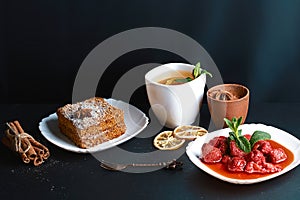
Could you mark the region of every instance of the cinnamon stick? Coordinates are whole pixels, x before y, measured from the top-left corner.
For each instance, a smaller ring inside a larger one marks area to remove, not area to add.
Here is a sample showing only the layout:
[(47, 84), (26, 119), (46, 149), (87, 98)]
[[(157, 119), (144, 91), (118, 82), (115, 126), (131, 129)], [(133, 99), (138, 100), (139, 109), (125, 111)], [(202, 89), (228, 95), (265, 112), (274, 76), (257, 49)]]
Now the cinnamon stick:
[[(28, 138), (24, 138), (22, 139), (21, 140), (21, 145), (22, 151), (19, 153), (21, 153), (25, 152), (26, 156), (31, 160), (34, 160), (36, 158), (37, 154), (32, 146), (29, 141)], [(24, 133), (24, 131), (20, 125), (18, 121), (13, 121), (15, 122), (10, 122), (9, 124), (14, 130), (15, 134), (20, 135), (18, 134)], [(24, 151), (28, 150), (27, 151), (27, 152)]]
[(14, 122), (13, 120), (13, 124), (14, 124), (16, 128), (19, 133), (24, 133), (24, 131), (20, 124), (16, 119)]
[(44, 162), (42, 157), (38, 156), (34, 159), (33, 164), (35, 165), (33, 166), (38, 166)]
[[(41, 153), (39, 154), (43, 154), (43, 158), (46, 159), (50, 156), (50, 154), (48, 148), (43, 145), (37, 141), (32, 138), (28, 138), (29, 141), (33, 147), (37, 147), (33, 149), (36, 149)], [(18, 121), (14, 121), (14, 125), (15, 124), (17, 129), (19, 132), (20, 133), (24, 133), (24, 131), (19, 122)]]
[[(14, 151), (16, 151), (15, 147), (14, 142), (11, 137), (7, 136), (8, 133), (7, 132), (10, 130), (6, 130), (6, 136), (7, 137), (3, 137), (1, 141), (2, 141), (3, 144), (11, 150)], [(30, 160), (25, 153), (20, 153), (21, 158), (24, 163), (29, 163), (30, 161)]]
[(30, 161), (30, 160), (25, 153), (22, 153), (21, 156), (22, 161), (25, 163), (29, 163)]
[(42, 155), (43, 158), (46, 159), (50, 156), (50, 153), (47, 147), (43, 145), (37, 141), (33, 139), (29, 139), (30, 143), (33, 145), (35, 150), (40, 152), (38, 154), (38, 155)]
[(23, 128), (22, 127), (18, 121), (8, 122), (7, 125), (10, 128), (5, 131), (5, 137), (2, 138), (2, 143), (9, 148), (19, 154), (21, 158), (24, 163), (29, 163), (31, 160), (35, 166), (37, 166), (41, 164), (50, 156), (50, 152), (47, 147), (37, 141), (30, 135), (24, 132)]

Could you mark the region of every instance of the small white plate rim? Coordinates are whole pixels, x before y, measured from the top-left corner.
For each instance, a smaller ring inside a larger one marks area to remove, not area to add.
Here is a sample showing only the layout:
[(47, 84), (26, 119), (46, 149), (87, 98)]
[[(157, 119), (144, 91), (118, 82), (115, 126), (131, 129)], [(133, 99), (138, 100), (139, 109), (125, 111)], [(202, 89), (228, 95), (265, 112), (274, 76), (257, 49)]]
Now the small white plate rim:
[(251, 123), (253, 124), (244, 124), (240, 126), (244, 134), (252, 134), (255, 130), (259, 130), (267, 132), (271, 135), (271, 139), (277, 142), (286, 147), (293, 152), (294, 156), (294, 161), (280, 172), (271, 174), (270, 175), (255, 179), (237, 179), (229, 178), (217, 173), (212, 170), (199, 160), (199, 156), (201, 155), (201, 148), (204, 142), (208, 142), (211, 139), (216, 136), (228, 136), (229, 128), (222, 129), (218, 130), (208, 133), (203, 137), (199, 137), (194, 141), (190, 142), (186, 148), (186, 153), (190, 160), (199, 168), (205, 172), (221, 180), (232, 183), (237, 184), (251, 184), (260, 182), (268, 180), (279, 176), (297, 167), (300, 163), (300, 140), (294, 136), (285, 131), (275, 127), (262, 124), (257, 124)]
[[(149, 120), (147, 116), (140, 110), (134, 106), (123, 101), (110, 98), (111, 99), (104, 99), (112, 105), (123, 110), (124, 112), (124, 120), (127, 128), (125, 133), (117, 138), (103, 143), (89, 149), (85, 149), (78, 147), (69, 139), (59, 131), (57, 117), (56, 113), (50, 114), (49, 116), (42, 119), (39, 124), (39, 129), (42, 135), (50, 142), (59, 147), (72, 152), (81, 153), (91, 153), (105, 150), (113, 147), (125, 142), (139, 134), (143, 130), (148, 126)], [(135, 117), (139, 120), (134, 121), (131, 117)], [(131, 112), (137, 116), (132, 116), (128, 113)], [(46, 124), (48, 123), (52, 123), (52, 125)]]

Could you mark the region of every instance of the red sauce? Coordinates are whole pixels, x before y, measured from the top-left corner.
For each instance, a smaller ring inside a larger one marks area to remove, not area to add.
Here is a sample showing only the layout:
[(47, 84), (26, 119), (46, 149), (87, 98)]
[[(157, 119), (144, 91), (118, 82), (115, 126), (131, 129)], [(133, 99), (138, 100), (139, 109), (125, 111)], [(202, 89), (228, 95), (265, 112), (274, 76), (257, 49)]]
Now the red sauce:
[[(271, 173), (262, 174), (258, 173), (254, 173), (250, 174), (245, 172), (231, 172), (228, 170), (227, 169), (225, 165), (221, 163), (210, 164), (204, 163), (205, 165), (217, 173), (229, 178), (238, 179), (254, 179), (267, 176), (271, 174)], [(284, 161), (275, 165), (280, 165), (283, 169), (292, 163), (294, 159), (294, 155), (293, 154), (290, 150), (278, 143), (272, 140), (268, 140), (273, 148), (282, 148), (285, 152), (287, 156), (287, 159)]]

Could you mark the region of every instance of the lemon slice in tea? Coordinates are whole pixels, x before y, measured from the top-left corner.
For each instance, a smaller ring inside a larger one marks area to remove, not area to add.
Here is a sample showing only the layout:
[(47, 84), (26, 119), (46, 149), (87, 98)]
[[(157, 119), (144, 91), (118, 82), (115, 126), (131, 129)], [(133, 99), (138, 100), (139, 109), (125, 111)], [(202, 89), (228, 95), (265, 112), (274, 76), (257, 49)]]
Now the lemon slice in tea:
[(161, 150), (175, 150), (179, 148), (184, 144), (185, 140), (176, 138), (173, 136), (173, 132), (171, 131), (164, 131), (160, 133), (154, 138), (154, 139), (153, 143), (155, 147)]

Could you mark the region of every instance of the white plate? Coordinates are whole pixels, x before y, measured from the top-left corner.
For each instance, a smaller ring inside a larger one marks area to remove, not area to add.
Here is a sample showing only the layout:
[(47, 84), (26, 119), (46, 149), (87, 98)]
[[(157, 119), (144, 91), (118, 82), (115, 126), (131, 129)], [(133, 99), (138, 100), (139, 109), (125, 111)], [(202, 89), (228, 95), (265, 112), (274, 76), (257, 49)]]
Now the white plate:
[(117, 138), (103, 143), (91, 148), (87, 149), (79, 148), (70, 140), (64, 135), (60, 131), (58, 127), (58, 121), (56, 113), (54, 113), (47, 117), (43, 119), (39, 124), (39, 128), (42, 134), (47, 140), (56, 145), (62, 148), (73, 152), (82, 153), (90, 153), (104, 150), (113, 147), (122, 143), (134, 137), (142, 131), (148, 124), (148, 119), (144, 113), (135, 107), (122, 101), (111, 99), (104, 99), (109, 103), (114, 106), (124, 111), (124, 120), (127, 128), (125, 133)]
[(261, 124), (245, 124), (240, 126), (243, 134), (252, 134), (254, 131), (259, 130), (267, 132), (271, 135), (271, 139), (279, 143), (287, 148), (294, 153), (294, 160), (289, 166), (285, 167), (282, 171), (263, 177), (255, 179), (235, 179), (226, 177), (217, 173), (209, 168), (203, 163), (198, 159), (201, 155), (201, 148), (203, 144), (208, 142), (211, 139), (217, 136), (224, 136), (228, 137), (229, 128), (219, 130), (209, 133), (202, 137), (197, 138), (196, 140), (189, 143), (186, 149), (186, 152), (190, 160), (198, 167), (209, 174), (221, 180), (236, 184), (251, 184), (271, 179), (281, 175), (289, 171), (295, 167), (300, 164), (300, 143), (299, 139), (284, 131), (274, 127)]

